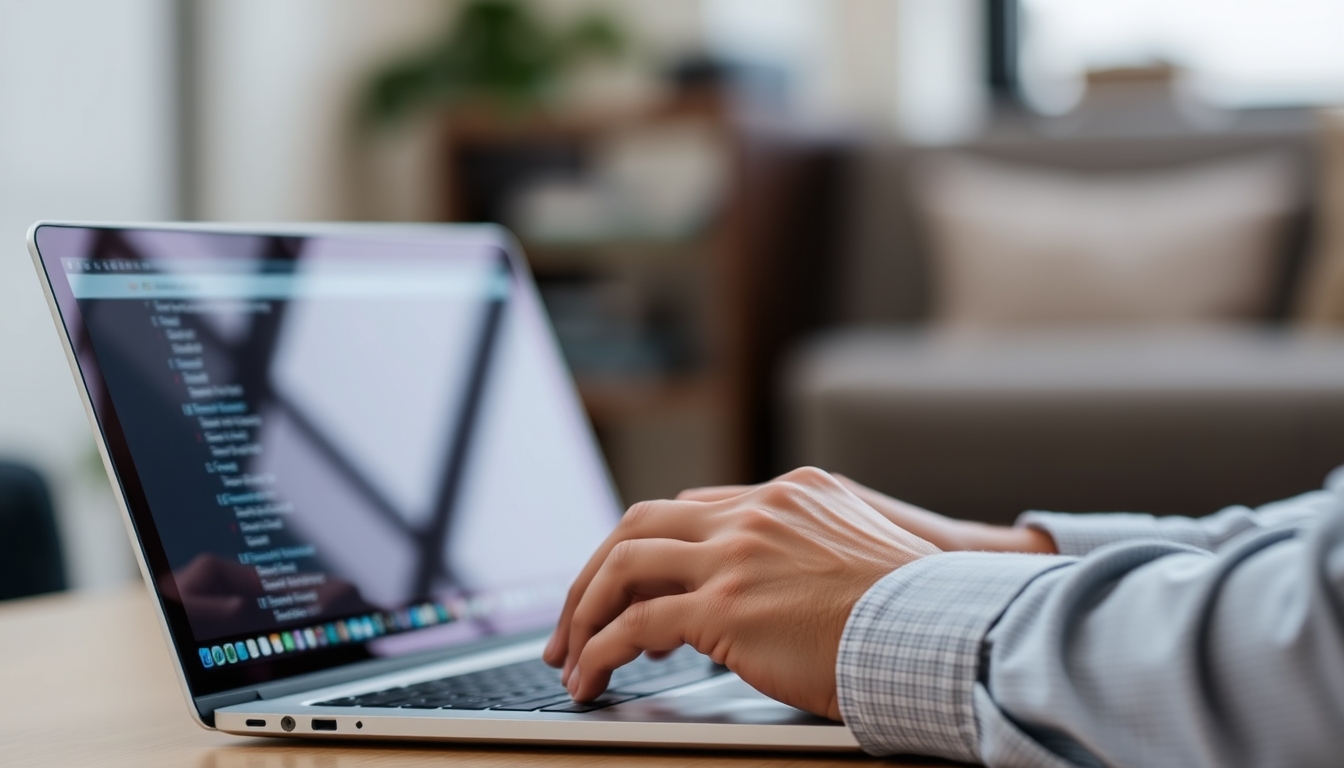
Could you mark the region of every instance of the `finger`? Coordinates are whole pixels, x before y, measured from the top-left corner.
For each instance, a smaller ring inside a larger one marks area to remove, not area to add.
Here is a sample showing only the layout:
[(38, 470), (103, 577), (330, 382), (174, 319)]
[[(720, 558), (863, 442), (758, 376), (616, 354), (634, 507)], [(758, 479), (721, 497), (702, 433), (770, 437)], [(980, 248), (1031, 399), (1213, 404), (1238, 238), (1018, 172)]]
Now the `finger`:
[(677, 499), (682, 500), (705, 502), (719, 501), (735, 497), (754, 489), (755, 485), (725, 485), (685, 489), (678, 494)]
[(687, 635), (699, 615), (699, 598), (693, 593), (661, 597), (633, 604), (585, 644), (567, 687), (574, 699), (585, 702), (599, 695), (606, 689), (613, 671), (647, 651), (662, 652), (671, 651), (688, 642)]
[(637, 539), (623, 541), (615, 546), (592, 580), (575, 608), (570, 624), (567, 653), (562, 680), (566, 680), (588, 640), (641, 598), (646, 599), (692, 591), (698, 588), (709, 574), (701, 545), (668, 539)]
[(560, 666), (567, 655), (569, 625), (575, 608), (592, 579), (615, 545), (622, 541), (644, 538), (663, 538), (687, 541), (701, 541), (713, 531), (707, 515), (708, 511), (702, 503), (691, 501), (647, 501), (633, 505), (612, 532), (593, 554), (571, 586), (555, 630), (543, 653), (543, 659), (553, 666)]

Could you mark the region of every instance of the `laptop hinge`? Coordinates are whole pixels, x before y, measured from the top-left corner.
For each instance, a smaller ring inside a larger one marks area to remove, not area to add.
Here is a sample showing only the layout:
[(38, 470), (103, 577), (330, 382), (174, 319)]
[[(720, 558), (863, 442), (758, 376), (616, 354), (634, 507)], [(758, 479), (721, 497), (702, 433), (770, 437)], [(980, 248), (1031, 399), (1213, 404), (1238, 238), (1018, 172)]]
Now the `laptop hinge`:
[(220, 708), (257, 700), (261, 698), (260, 694), (254, 689), (240, 689), (195, 698), (195, 705), (203, 722), (210, 727), (214, 728), (214, 711)]

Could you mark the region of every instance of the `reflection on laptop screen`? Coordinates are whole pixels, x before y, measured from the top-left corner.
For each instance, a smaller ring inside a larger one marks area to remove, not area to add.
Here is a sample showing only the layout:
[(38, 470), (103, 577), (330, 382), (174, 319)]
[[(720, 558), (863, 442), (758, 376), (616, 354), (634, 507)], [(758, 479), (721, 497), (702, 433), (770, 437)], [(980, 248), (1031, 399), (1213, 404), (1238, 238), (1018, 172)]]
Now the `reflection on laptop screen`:
[(269, 237), (176, 232), (65, 229), (62, 264), (172, 573), (158, 582), (166, 599), (181, 601), (204, 668), (245, 664), (342, 645), (363, 644), (375, 655), (388, 655), (544, 626), (554, 619), (569, 581), (615, 521), (616, 502), (532, 291), (496, 247), (318, 237)]

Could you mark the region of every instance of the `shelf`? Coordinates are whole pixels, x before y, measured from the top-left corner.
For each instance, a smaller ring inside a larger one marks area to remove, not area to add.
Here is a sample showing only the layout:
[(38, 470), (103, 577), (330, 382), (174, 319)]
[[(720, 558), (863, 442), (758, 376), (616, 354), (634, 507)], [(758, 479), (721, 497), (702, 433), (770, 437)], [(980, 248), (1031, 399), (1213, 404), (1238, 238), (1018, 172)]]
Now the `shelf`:
[(704, 411), (720, 407), (723, 401), (722, 385), (719, 378), (703, 374), (679, 374), (675, 375), (639, 375), (581, 376), (577, 378), (579, 391), (590, 418), (599, 423), (631, 420), (641, 418), (675, 416), (693, 410)]
[(707, 239), (614, 239), (585, 241), (522, 241), (522, 248), (533, 271), (539, 273), (580, 269), (608, 269), (642, 265), (666, 266), (703, 264), (714, 245)]

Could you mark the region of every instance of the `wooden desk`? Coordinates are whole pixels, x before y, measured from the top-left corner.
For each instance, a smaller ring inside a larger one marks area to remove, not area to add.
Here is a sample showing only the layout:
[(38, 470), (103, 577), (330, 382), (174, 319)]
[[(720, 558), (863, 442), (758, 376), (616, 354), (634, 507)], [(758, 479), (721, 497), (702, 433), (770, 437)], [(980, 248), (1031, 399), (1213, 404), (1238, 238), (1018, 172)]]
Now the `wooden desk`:
[(0, 766), (166, 766), (200, 768), (344, 768), (348, 766), (526, 766), (531, 765), (622, 766), (634, 763), (670, 768), (674, 766), (775, 766), (946, 765), (940, 761), (911, 760), (880, 761), (864, 757), (614, 750), (519, 748), (440, 745), (373, 744), (361, 745), (236, 737), (203, 730), (190, 720), (147, 594), (138, 585), (117, 592), (37, 598), (0, 605)]

